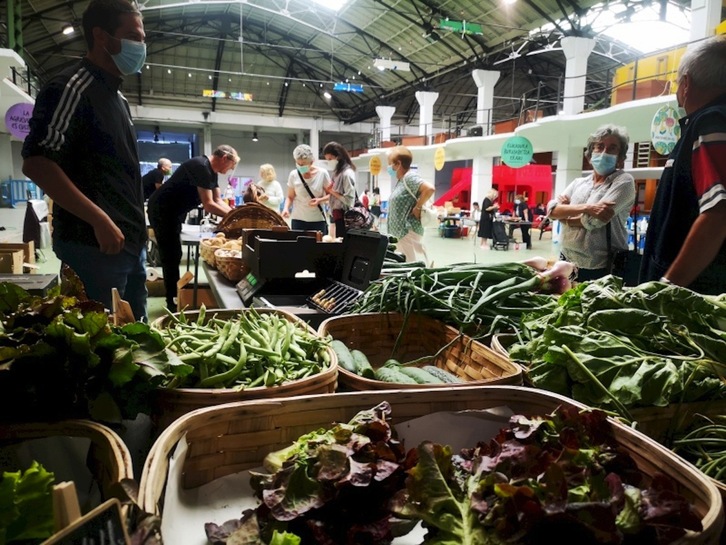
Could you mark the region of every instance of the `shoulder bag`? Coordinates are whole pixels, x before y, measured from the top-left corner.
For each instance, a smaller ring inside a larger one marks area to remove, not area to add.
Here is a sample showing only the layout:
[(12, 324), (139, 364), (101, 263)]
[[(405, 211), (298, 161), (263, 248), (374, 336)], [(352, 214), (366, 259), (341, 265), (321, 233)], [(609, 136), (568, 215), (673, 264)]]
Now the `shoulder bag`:
[[(434, 209), (428, 205), (421, 206), (420, 215), (420, 220), (422, 227), (427, 228), (438, 227), (439, 223), (438, 215)], [(405, 180), (401, 180), (405, 188), (408, 192), (414, 199), (416, 203), (418, 199), (416, 194), (409, 188)]]
[(375, 219), (369, 211), (360, 201), (356, 189), (354, 205), (346, 210), (344, 214), (344, 220), (346, 229), (360, 229), (367, 230), (371, 228)]

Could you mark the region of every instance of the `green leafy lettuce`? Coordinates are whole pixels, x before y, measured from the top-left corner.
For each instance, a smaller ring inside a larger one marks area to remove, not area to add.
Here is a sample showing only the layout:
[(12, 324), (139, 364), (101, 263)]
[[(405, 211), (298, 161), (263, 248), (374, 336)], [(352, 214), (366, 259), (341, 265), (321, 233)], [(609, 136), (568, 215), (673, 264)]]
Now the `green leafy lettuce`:
[(54, 474), (47, 471), (37, 462), (33, 462), (26, 471), (8, 472), (3, 473), (0, 483), (0, 545), (27, 540), (42, 540), (51, 536), (54, 531), (54, 525), (52, 491), (54, 480)]

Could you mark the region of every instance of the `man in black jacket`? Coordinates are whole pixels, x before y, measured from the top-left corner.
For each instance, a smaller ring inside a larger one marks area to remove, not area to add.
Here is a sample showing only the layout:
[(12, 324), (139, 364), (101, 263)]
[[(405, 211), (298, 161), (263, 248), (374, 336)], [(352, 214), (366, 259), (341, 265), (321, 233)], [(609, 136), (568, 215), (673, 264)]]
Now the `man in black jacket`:
[(690, 288), (700, 293), (718, 295), (726, 292), (726, 35), (719, 35), (693, 46), (682, 57), (677, 74), (678, 87), (676, 95), (679, 106), (686, 111), (679, 121), (682, 133), (680, 138), (668, 159), (658, 185), (648, 227), (640, 275), (640, 282), (658, 280)]
[(124, 78), (139, 71), (146, 59), (145, 35), (141, 13), (129, 0), (92, 0), (83, 14), (82, 24), (88, 52), (80, 62), (52, 78), (41, 90), (36, 100), (28, 134), (23, 147), (23, 172), (53, 199), (53, 248), (60, 261), (74, 270), (83, 283), (88, 296), (112, 309), (112, 288), (117, 288), (122, 298), (128, 301), (136, 319), (145, 319), (147, 297), (145, 264), (147, 235), (136, 136), (127, 101), (119, 91)]

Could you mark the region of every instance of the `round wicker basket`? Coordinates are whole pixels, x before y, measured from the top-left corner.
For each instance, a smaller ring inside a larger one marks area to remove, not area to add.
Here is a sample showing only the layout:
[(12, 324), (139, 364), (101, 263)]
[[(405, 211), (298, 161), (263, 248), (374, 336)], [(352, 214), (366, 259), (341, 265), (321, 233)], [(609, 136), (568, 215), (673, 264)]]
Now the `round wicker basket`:
[(262, 204), (250, 202), (236, 208), (226, 215), (217, 227), (216, 231), (223, 233), (229, 238), (236, 238), (242, 236), (244, 229), (268, 229), (274, 227), (288, 227), (287, 223), (281, 215), (273, 210)]
[[(322, 372), (312, 376), (269, 387), (262, 386), (240, 390), (217, 388), (160, 388), (155, 391), (151, 417), (160, 432), (181, 416), (195, 409), (213, 406), (231, 402), (294, 396), (310, 394), (325, 394), (334, 393), (337, 387), (338, 369), (337, 357), (332, 349), (328, 347), (331, 363), (329, 367)], [(283, 310), (270, 308), (254, 308), (257, 313), (274, 313), (313, 332), (313, 328), (296, 316)], [(240, 313), (248, 312), (246, 309), (229, 310), (221, 309), (212, 309), (205, 311), (208, 318), (232, 319)], [(163, 316), (154, 321), (152, 325), (158, 329), (164, 329), (172, 318), (168, 316)], [(192, 321), (197, 319), (199, 311), (183, 312), (187, 320)]]
[[(0, 426), (0, 448), (10, 445), (18, 445), (26, 441), (60, 437), (81, 438), (90, 440), (86, 461), (87, 467), (99, 488), (103, 501), (114, 496), (114, 490), (120, 481), (126, 479), (133, 479), (133, 466), (131, 454), (122, 439), (111, 429), (97, 422), (77, 419), (52, 422), (16, 422), (9, 425)], [(18, 468), (5, 467), (4, 463), (10, 459), (0, 455), (0, 470), (14, 471)], [(66, 459), (60, 466), (63, 470), (68, 470)], [(54, 466), (47, 466), (50, 471), (54, 470)]]
[(202, 259), (209, 267), (216, 268), (216, 263), (215, 254), (216, 250), (220, 248), (219, 246), (215, 246), (210, 243), (210, 239), (202, 239), (200, 242), (200, 255)]
[(223, 255), (224, 249), (220, 252), (219, 250), (215, 252), (215, 266), (220, 274), (232, 282), (236, 283), (243, 279), (251, 270), (241, 257), (231, 257)]
[[(436, 354), (440, 349), (450, 343), (435, 359), (425, 362), (420, 365), (434, 365), (459, 377), (463, 382), (455, 384), (407, 384), (391, 383), (365, 378), (339, 367), (339, 383), (345, 388), (358, 391), (367, 390), (441, 388), (494, 384), (522, 384), (522, 371), (521, 367), (477, 341), (465, 335), (460, 336), (457, 330), (433, 318), (418, 314), (411, 314), (406, 325), (404, 315), (396, 313), (346, 315), (328, 318), (319, 325), (318, 332), (323, 337), (329, 335), (343, 342), (351, 349), (357, 348), (365, 354), (374, 368), (381, 367), (388, 358), (395, 358), (401, 361), (408, 361)], [(405, 325), (404, 333), (398, 338)]]

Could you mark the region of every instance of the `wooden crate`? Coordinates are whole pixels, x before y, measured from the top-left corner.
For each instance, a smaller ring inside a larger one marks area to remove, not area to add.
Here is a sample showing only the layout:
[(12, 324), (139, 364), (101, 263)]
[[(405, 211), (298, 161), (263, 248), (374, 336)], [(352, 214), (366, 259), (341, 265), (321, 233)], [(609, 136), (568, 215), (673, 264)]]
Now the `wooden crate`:
[[(433, 355), (450, 343), (434, 360), (425, 362), (420, 365), (434, 365), (459, 377), (463, 382), (459, 384), (435, 384), (425, 386), (433, 388), (457, 387), (476, 384), (522, 384), (522, 368), (479, 342), (436, 319), (421, 314), (410, 314), (407, 325), (404, 315), (397, 313), (372, 313), (368, 314), (345, 315), (326, 319), (319, 325), (318, 334), (324, 337), (328, 335), (343, 342), (351, 349), (358, 349), (366, 355), (374, 368), (382, 366), (387, 359), (394, 358), (403, 362)], [(341, 385), (353, 390), (381, 390), (393, 388), (416, 389), (423, 385), (395, 384), (365, 378), (339, 367), (339, 381)], [(394, 353), (394, 347), (402, 329), (405, 330)]]
[[(335, 392), (337, 387), (338, 371), (337, 357), (332, 349), (328, 348), (331, 364), (326, 370), (313, 376), (270, 387), (263, 386), (239, 390), (219, 388), (157, 388), (154, 398), (151, 417), (159, 430), (166, 428), (175, 420), (193, 410), (232, 402), (312, 394), (326, 394)], [(270, 313), (276, 314), (303, 327), (311, 333), (316, 333), (308, 324), (293, 314), (279, 309), (265, 308), (255, 308), (254, 311), (259, 314)], [(230, 319), (250, 310), (246, 309), (229, 310), (221, 309), (205, 310), (208, 318), (215, 317)], [(162, 330), (170, 320), (168, 315), (154, 321), (152, 325)], [(195, 321), (200, 311), (190, 311), (183, 314), (191, 321)]]
[[(180, 418), (157, 438), (146, 460), (140, 483), (140, 504), (145, 511), (163, 515), (163, 500), (167, 484), (170, 457), (181, 439), (186, 439), (187, 449), (181, 462), (182, 488), (189, 489), (196, 488), (225, 476), (260, 467), (263, 458), (268, 453), (288, 446), (302, 435), (337, 422), (347, 422), (360, 411), (369, 409), (384, 401), (391, 403), (393, 425), (437, 412), (451, 412), (507, 407), (516, 413), (533, 415), (550, 413), (559, 405), (586, 407), (567, 398), (538, 390), (514, 386), (470, 386), (463, 388), (451, 388), (432, 390), (397, 390), (341, 393), (330, 396), (307, 396), (236, 403), (194, 411)], [(674, 543), (678, 545), (695, 544), (717, 545), (724, 522), (722, 498), (713, 483), (695, 468), (643, 434), (610, 420), (616, 441), (629, 452), (640, 470), (648, 477), (661, 471), (676, 481), (679, 491), (691, 501), (702, 520), (704, 532), (688, 534)], [(432, 441), (437, 438), (432, 430)]]

